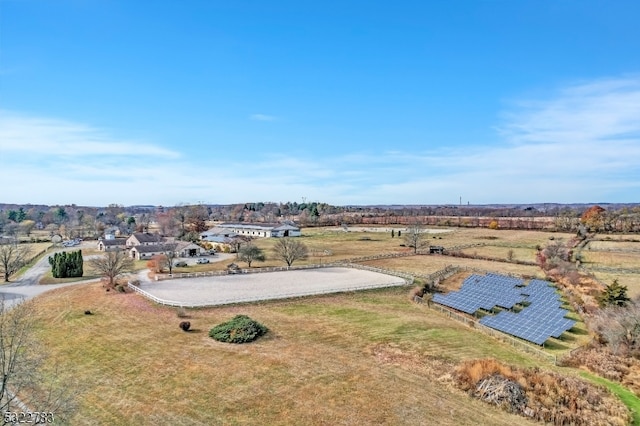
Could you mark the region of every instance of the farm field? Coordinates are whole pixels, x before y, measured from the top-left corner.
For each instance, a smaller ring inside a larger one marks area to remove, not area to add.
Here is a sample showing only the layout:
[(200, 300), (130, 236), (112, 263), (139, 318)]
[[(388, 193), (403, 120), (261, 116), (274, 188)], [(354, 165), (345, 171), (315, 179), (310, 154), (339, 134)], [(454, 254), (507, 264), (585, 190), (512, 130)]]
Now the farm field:
[[(514, 365), (558, 370), (568, 374), (577, 374), (577, 370), (563, 369), (450, 318), (444, 313), (409, 301), (410, 286), (293, 299), (187, 310), (193, 331), (186, 333), (177, 327), (180, 321), (175, 308), (158, 306), (136, 294), (107, 293), (100, 284), (81, 284), (52, 291), (35, 299), (37, 305), (38, 337), (51, 356), (65, 376), (80, 384), (79, 410), (69, 424), (142, 424), (208, 425), (213, 424), (424, 424), (437, 418), (440, 425), (534, 424), (474, 400), (453, 387), (451, 373), (456, 364), (463, 360), (491, 357)], [(323, 263), (387, 253), (411, 252), (398, 237), (392, 238), (389, 232), (345, 232), (331, 228), (304, 229), (301, 239), (311, 250), (310, 258), (293, 265)], [(364, 265), (424, 276), (452, 265), (493, 272), (545, 278), (539, 267), (438, 255), (413, 255), (357, 262)], [(488, 246), (473, 248), (505, 253), (513, 246), (515, 259), (551, 241), (570, 237), (547, 232), (458, 229), (431, 235), (431, 244), (449, 246), (483, 242)], [(253, 344), (236, 346), (216, 342), (208, 337), (208, 329), (239, 314), (248, 315), (267, 326), (271, 332)], [(590, 339), (583, 323), (561, 340), (550, 339), (546, 351), (558, 356)], [(254, 267), (284, 265), (272, 257), (273, 239), (257, 239), (253, 242), (266, 251), (268, 261), (254, 263)], [(174, 273), (224, 269), (233, 259), (175, 269)], [(455, 289), (467, 274), (460, 273), (446, 281), (444, 289)], [(631, 295), (640, 294), (640, 285), (629, 286)], [(629, 274), (614, 276), (626, 285)], [(137, 261), (136, 269), (145, 268), (146, 261)], [(95, 315), (83, 315), (89, 309)]]
[(519, 265), (513, 263), (499, 262), (435, 255), (417, 255), (415, 256), (372, 260), (359, 263), (369, 266), (397, 271), (404, 271), (412, 274), (423, 275), (427, 275), (442, 269), (448, 266), (457, 266), (473, 268), (485, 271), (492, 271), (497, 273), (510, 274), (516, 274), (543, 278), (545, 274), (536, 266)]
[[(338, 227), (324, 227), (322, 228), (304, 228), (300, 239), (309, 249), (309, 259), (302, 261), (297, 261), (296, 264), (304, 264), (327, 263), (383, 254), (410, 253), (412, 249), (404, 246), (405, 241), (397, 236), (397, 231), (402, 228), (395, 228), (396, 235), (393, 239), (390, 232), (373, 232), (371, 226), (369, 231), (346, 231)], [(447, 247), (481, 243), (487, 244), (487, 247), (473, 247), (470, 252), (486, 249), (488, 253), (494, 253), (496, 257), (506, 256), (509, 248), (513, 247), (515, 260), (530, 260), (530, 254), (535, 256), (535, 247), (539, 245), (544, 246), (552, 239), (569, 239), (573, 234), (545, 232), (478, 229), (434, 228), (435, 233), (429, 234), (427, 240), (432, 245), (440, 245)], [(264, 262), (255, 262), (252, 267), (282, 266), (283, 262), (273, 259), (272, 252), (275, 239), (253, 239), (254, 244), (265, 251), (268, 259)], [(225, 269), (228, 262), (191, 266), (184, 269), (178, 269), (177, 272), (194, 272)], [(462, 262), (465, 260), (446, 257), (453, 262)], [(376, 229), (391, 229), (389, 226)], [(241, 268), (247, 266), (240, 263)], [(492, 266), (498, 262), (491, 262)]]
[(554, 232), (516, 230), (494, 230), (483, 228), (456, 228), (453, 232), (445, 234), (437, 234), (435, 240), (432, 235), (431, 241), (433, 245), (441, 245), (447, 248), (456, 246), (480, 243), (513, 247), (525, 247), (534, 248), (538, 245), (543, 246), (547, 244), (552, 240), (557, 240), (566, 241), (575, 236), (575, 234)]
[(618, 268), (627, 269), (636, 269), (640, 270), (640, 252), (635, 253), (627, 252), (599, 251), (593, 251), (586, 250), (582, 251), (583, 263), (586, 268), (592, 265), (600, 267)]
[[(640, 252), (640, 237), (631, 235), (626, 236), (622, 235), (620, 236), (613, 236), (609, 239), (604, 241), (598, 240), (590, 241), (586, 249), (593, 250), (618, 251), (631, 251)], [(629, 241), (633, 239), (637, 241)]]
[(606, 284), (611, 284), (615, 278), (617, 279), (619, 284), (627, 286), (628, 290), (628, 297), (633, 298), (640, 297), (640, 273), (619, 273), (609, 272), (595, 271), (593, 273), (597, 279)]
[(611, 284), (615, 278), (622, 285), (627, 286), (629, 297), (640, 297), (640, 238), (636, 235), (630, 234), (628, 235), (610, 235), (604, 236), (605, 240), (600, 240), (590, 241), (581, 253), (585, 270), (589, 271), (600, 281), (605, 284)]
[[(437, 417), (440, 424), (462, 425), (527, 423), (525, 419), (505, 413), (470, 398), (450, 385), (448, 376), (454, 363), (468, 358), (491, 357), (524, 366), (548, 365), (488, 336), (449, 319), (443, 314), (409, 302), (406, 288), (381, 290), (266, 303), (188, 311), (194, 332), (184, 333), (178, 327), (179, 320), (174, 309), (156, 306), (135, 294), (105, 293), (99, 284), (80, 285), (57, 290), (38, 298), (39, 337), (60, 364), (60, 371), (71, 372), (82, 387), (79, 411), (72, 421), (73, 425), (92, 424), (254, 424), (424, 424)], [(262, 339), (252, 344), (235, 346), (216, 342), (207, 336), (208, 329), (240, 313), (248, 315), (269, 327), (271, 331)], [(82, 315), (89, 308), (95, 315)]]
[(512, 255), (512, 259), (518, 261), (535, 262), (537, 252), (536, 248), (520, 247), (496, 246), (488, 244), (489, 245), (467, 248), (460, 251), (466, 255), (486, 257), (508, 260), (510, 252)]

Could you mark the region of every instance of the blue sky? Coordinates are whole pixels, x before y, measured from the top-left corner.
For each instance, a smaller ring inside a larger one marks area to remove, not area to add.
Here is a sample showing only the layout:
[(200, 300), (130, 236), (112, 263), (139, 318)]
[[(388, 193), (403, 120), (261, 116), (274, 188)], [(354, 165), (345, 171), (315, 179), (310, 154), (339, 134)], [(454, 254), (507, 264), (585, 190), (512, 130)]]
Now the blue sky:
[(4, 182), (0, 202), (92, 205), (125, 204), (234, 203), (256, 201), (320, 201), (335, 204), (455, 204), (461, 199), (472, 204), (556, 202), (640, 202), (640, 171), (640, 4), (636, 1), (322, 1), (256, 1), (0, 0), (0, 180)]

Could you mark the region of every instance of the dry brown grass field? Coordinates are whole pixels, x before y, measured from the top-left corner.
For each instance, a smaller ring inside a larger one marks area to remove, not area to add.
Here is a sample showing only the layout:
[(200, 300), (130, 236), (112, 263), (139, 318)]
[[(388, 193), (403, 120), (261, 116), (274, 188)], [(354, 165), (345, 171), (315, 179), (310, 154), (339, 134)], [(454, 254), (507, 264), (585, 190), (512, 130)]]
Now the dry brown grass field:
[[(608, 235), (604, 237), (607, 241), (590, 241), (582, 252), (584, 263), (584, 267), (588, 270), (592, 271), (596, 278), (605, 284), (611, 284), (615, 278), (621, 284), (627, 286), (629, 297), (640, 297), (640, 272), (630, 272), (640, 270), (640, 242), (631, 240), (640, 240), (640, 236), (632, 234), (626, 235)], [(599, 267), (609, 268), (614, 270), (598, 270)], [(618, 267), (621, 271), (615, 271)]]
[(466, 255), (468, 255), (494, 258), (497, 259), (502, 259), (507, 260), (511, 251), (512, 255), (512, 259), (518, 261), (535, 262), (537, 251), (535, 248), (521, 247), (512, 247), (487, 245), (485, 246), (467, 248), (460, 251)]
[(596, 250), (619, 250), (640, 251), (640, 241), (628, 241), (632, 239), (640, 240), (640, 236), (627, 235), (627, 236), (622, 235), (620, 236), (613, 236), (611, 240), (603, 241), (595, 240), (597, 241), (590, 241), (586, 248)]
[(29, 247), (30, 252), (32, 256), (34, 256), (46, 250), (50, 247), (51, 247), (51, 243), (47, 242), (44, 242), (40, 243), (32, 243), (20, 244)]
[[(296, 261), (296, 264), (326, 263), (361, 257), (392, 253), (406, 253), (413, 250), (403, 246), (404, 240), (396, 235), (393, 239), (390, 232), (345, 232), (342, 228), (327, 227), (325, 228), (304, 228), (300, 241), (304, 242), (309, 249), (309, 258), (304, 261)], [(450, 247), (484, 242), (489, 247), (473, 247), (470, 252), (484, 250), (498, 257), (506, 256), (509, 248), (513, 248), (515, 260), (533, 260), (530, 255), (535, 255), (536, 244), (543, 246), (549, 242), (549, 238), (568, 240), (572, 235), (549, 232), (475, 229), (465, 229), (445, 228), (445, 232), (428, 235), (426, 239), (432, 245), (439, 245)], [(264, 262), (255, 262), (252, 267), (284, 266), (282, 262), (273, 258), (272, 249), (275, 239), (256, 239), (252, 242), (265, 251), (268, 259)], [(180, 272), (223, 269), (229, 263), (191, 266)], [(447, 258), (454, 262), (464, 262), (464, 259)], [(490, 263), (503, 270), (504, 266), (497, 265), (497, 261)], [(243, 268), (247, 265), (240, 263)], [(518, 273), (511, 268), (511, 272)]]
[[(80, 285), (56, 290), (38, 299), (39, 337), (60, 365), (60, 371), (72, 372), (83, 388), (79, 398), (80, 408), (72, 424), (107, 424), (111, 425), (152, 424), (194, 425), (203, 424), (426, 424), (438, 419), (438, 424), (465, 425), (488, 424), (523, 424), (525, 420), (474, 401), (451, 386), (449, 374), (453, 365), (462, 360), (489, 356), (523, 366), (546, 365), (494, 339), (449, 319), (445, 315), (408, 302), (406, 289), (392, 289), (259, 304), (189, 311), (193, 332), (181, 332), (175, 309), (156, 306), (135, 294), (106, 293), (99, 284)], [(216, 342), (208, 337), (207, 330), (239, 313), (246, 314), (266, 325), (271, 331), (254, 344), (233, 345)], [(83, 315), (85, 309), (90, 309), (95, 315)]]
[[(193, 331), (186, 333), (179, 329), (176, 309), (158, 306), (136, 294), (107, 293), (99, 284), (81, 284), (50, 292), (37, 298), (38, 337), (59, 369), (82, 384), (78, 410), (71, 425), (125, 425), (136, 424), (209, 425), (222, 424), (390, 424), (496, 425), (525, 424), (529, 421), (474, 400), (454, 387), (450, 374), (456, 364), (464, 360), (491, 357), (513, 365), (557, 370), (574, 375), (574, 370), (561, 369), (431, 309), (411, 302), (407, 287), (193, 310), (187, 310)], [(387, 233), (337, 231), (329, 228), (304, 229), (300, 240), (310, 248), (312, 256), (293, 265), (326, 262), (407, 250), (402, 240)], [(430, 243), (447, 247), (478, 242), (492, 243), (491, 249), (506, 251), (513, 246), (516, 259), (552, 238), (570, 239), (570, 235), (545, 232), (462, 229), (431, 238)], [(418, 274), (429, 274), (452, 264), (489, 271), (543, 277), (538, 267), (436, 255), (421, 255), (362, 262), (371, 266)], [(267, 326), (271, 332), (253, 344), (235, 345), (216, 342), (208, 337), (208, 329), (239, 314), (246, 314)], [(581, 323), (576, 334), (570, 333), (564, 341), (549, 341), (548, 352), (559, 355), (589, 339)], [(256, 239), (254, 243), (266, 251), (268, 261), (254, 263), (254, 267), (284, 265), (272, 257), (273, 239)], [(232, 260), (178, 269), (174, 272), (191, 272), (225, 268)], [(462, 280), (463, 273), (451, 278), (449, 288)], [(89, 309), (95, 315), (83, 315)]]
[(473, 268), (485, 271), (489, 271), (498, 273), (515, 274), (543, 278), (545, 274), (536, 266), (519, 265), (512, 263), (490, 261), (435, 255), (417, 255), (417, 256), (372, 260), (361, 263), (370, 266), (384, 268), (397, 271), (404, 271), (414, 274), (427, 275), (442, 269), (448, 266), (457, 266)]
[(622, 273), (605, 272), (596, 271), (594, 274), (598, 280), (605, 284), (611, 284), (616, 278), (619, 284), (627, 286), (628, 292), (628, 296), (632, 298), (640, 297), (640, 273), (636, 274)]
[(574, 236), (573, 234), (554, 232), (544, 232), (520, 230), (493, 230), (485, 228), (455, 228), (453, 232), (445, 234), (437, 234), (435, 239), (431, 238), (432, 244), (447, 247), (478, 243), (483, 243), (495, 245), (503, 245), (513, 247), (526, 247), (535, 248), (537, 244), (543, 246), (549, 243), (550, 239), (566, 241)]
[(587, 267), (594, 265), (613, 268), (634, 269), (640, 269), (640, 253), (619, 252), (607, 251), (594, 251), (584, 250), (582, 253), (584, 266)]

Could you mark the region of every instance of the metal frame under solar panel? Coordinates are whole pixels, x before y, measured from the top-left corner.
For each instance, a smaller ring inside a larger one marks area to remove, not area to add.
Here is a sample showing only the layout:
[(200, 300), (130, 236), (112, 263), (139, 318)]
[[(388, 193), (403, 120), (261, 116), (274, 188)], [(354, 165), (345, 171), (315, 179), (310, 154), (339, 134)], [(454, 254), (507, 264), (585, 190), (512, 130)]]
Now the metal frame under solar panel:
[(570, 329), (575, 324), (574, 320), (563, 318), (568, 314), (567, 310), (560, 308), (563, 304), (555, 288), (549, 282), (538, 280), (531, 280), (528, 285), (518, 289), (520, 293), (529, 304), (518, 313), (512, 313), (502, 312), (498, 315), (481, 318), (480, 323), (495, 329), (540, 345), (544, 343), (549, 337), (558, 337), (564, 332)]
[(563, 304), (555, 288), (549, 282), (533, 279), (524, 287), (523, 281), (516, 278), (490, 274), (483, 276), (473, 274), (465, 279), (459, 291), (450, 293), (446, 295), (434, 295), (433, 301), (470, 314), (474, 313), (479, 309), (490, 310), (497, 306), (510, 309), (516, 304), (526, 301), (530, 304), (517, 313), (503, 311), (495, 315), (484, 316), (479, 322), (489, 327), (540, 345), (544, 343), (549, 337), (558, 337), (564, 332), (573, 327), (576, 321), (565, 318), (568, 313), (566, 309), (560, 308)]

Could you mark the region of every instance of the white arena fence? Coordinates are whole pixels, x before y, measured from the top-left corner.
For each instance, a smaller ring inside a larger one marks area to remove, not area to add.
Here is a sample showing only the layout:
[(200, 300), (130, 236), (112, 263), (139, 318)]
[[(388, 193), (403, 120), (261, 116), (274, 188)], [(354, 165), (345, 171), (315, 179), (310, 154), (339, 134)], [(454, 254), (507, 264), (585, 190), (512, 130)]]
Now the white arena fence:
[(295, 292), (270, 296), (260, 296), (244, 297), (228, 299), (224, 299), (213, 302), (197, 303), (188, 303), (163, 299), (157, 297), (142, 289), (130, 282), (128, 284), (129, 288), (154, 302), (162, 305), (189, 308), (218, 306), (231, 304), (256, 302), (268, 300), (273, 300), (297, 298), (325, 294), (341, 293), (392, 287), (404, 286), (408, 283), (403, 279), (396, 282), (373, 285), (364, 285), (338, 289), (334, 290), (326, 290), (313, 292), (305, 291)]
[(164, 274), (157, 274), (154, 280), (159, 281), (173, 279), (198, 278), (233, 275), (250, 274), (258, 273), (279, 272), (295, 270), (304, 270), (324, 268), (342, 268), (346, 267), (371, 271), (381, 273), (388, 275), (398, 276), (407, 280), (407, 284), (413, 283), (414, 278), (412, 275), (396, 271), (356, 264), (349, 262), (337, 262), (329, 263), (284, 267), (279, 267), (257, 268), (232, 270), (188, 273)]

